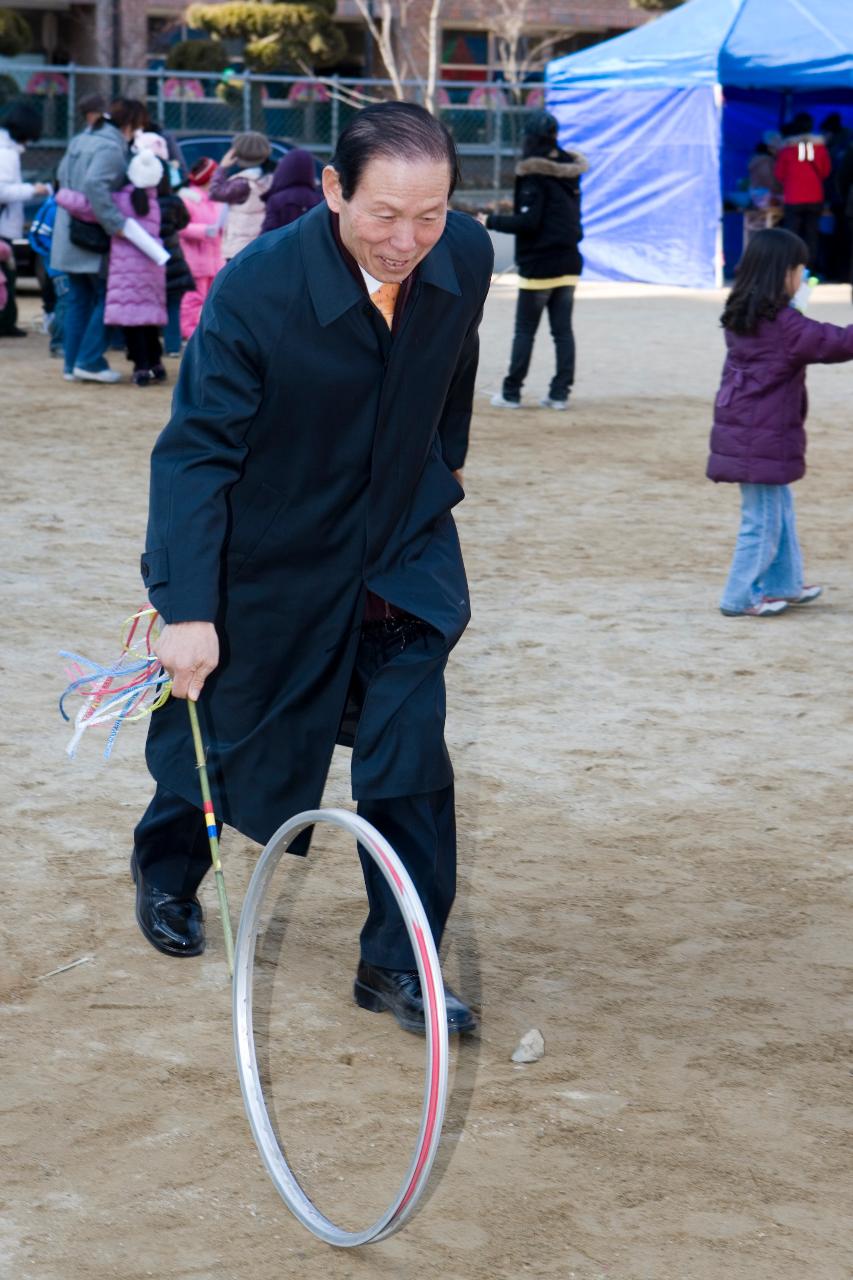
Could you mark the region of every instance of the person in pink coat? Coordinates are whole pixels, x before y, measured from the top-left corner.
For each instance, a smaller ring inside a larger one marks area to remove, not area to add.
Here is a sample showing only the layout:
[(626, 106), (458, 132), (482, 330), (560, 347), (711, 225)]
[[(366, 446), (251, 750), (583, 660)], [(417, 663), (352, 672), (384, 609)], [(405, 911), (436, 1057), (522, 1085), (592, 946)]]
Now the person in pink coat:
[[(105, 324), (122, 326), (129, 356), (134, 366), (132, 381), (138, 386), (165, 381), (166, 373), (162, 363), (162, 349), (159, 333), (167, 318), (165, 267), (151, 259), (123, 233), (111, 238), (106, 294)], [(141, 151), (132, 157), (127, 171), (128, 183), (112, 195), (116, 207), (126, 220), (133, 219), (154, 239), (158, 239), (160, 220), (157, 187), (163, 172), (161, 162), (151, 151)], [(57, 202), (74, 216), (89, 221), (94, 218), (89, 202), (82, 193), (63, 188), (57, 194)]]
[(209, 186), (217, 167), (215, 161), (202, 156), (193, 166), (189, 173), (189, 186), (181, 190), (180, 194), (190, 215), (190, 223), (178, 233), (182, 249), (196, 286), (194, 290), (187, 292), (182, 296), (180, 314), (181, 336), (187, 340), (197, 327), (203, 305), (216, 275), (224, 263), (222, 251), (222, 214), (224, 206), (213, 201), (209, 194)]

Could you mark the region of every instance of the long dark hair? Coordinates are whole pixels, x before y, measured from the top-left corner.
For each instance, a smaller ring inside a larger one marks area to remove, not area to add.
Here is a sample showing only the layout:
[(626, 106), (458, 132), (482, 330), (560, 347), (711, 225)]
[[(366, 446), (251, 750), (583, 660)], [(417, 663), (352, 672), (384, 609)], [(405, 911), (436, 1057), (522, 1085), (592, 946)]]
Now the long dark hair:
[(147, 189), (134, 187), (130, 197), (131, 204), (135, 212), (142, 217), (147, 216), (150, 210), (150, 203)]
[(772, 320), (791, 302), (785, 286), (788, 272), (808, 263), (809, 253), (806, 245), (800, 237), (784, 229), (778, 228), (758, 231), (752, 236), (736, 270), (735, 283), (726, 303), (721, 319), (722, 326), (738, 334), (747, 335), (755, 333), (762, 320)]
[(172, 192), (171, 174), (168, 164), (161, 159), (162, 171), (160, 181), (157, 187), (157, 194), (158, 200), (170, 196)]

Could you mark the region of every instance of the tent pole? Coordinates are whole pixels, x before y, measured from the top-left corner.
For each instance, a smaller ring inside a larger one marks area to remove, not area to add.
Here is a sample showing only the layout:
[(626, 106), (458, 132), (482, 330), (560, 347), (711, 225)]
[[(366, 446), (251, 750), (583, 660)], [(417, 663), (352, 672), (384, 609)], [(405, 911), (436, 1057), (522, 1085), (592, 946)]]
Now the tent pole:
[(715, 284), (717, 289), (724, 289), (724, 262), (723, 239), (723, 222), (721, 216), (718, 222), (716, 237), (715, 258)]
[[(716, 288), (720, 289), (724, 287), (724, 264), (723, 211), (722, 197), (719, 204), (715, 245), (715, 282)], [(724, 106), (724, 97), (723, 86), (717, 82), (714, 86), (714, 102), (718, 112), (718, 133), (719, 141), (718, 164), (718, 185), (722, 180), (722, 172), (720, 163), (722, 148), (722, 114)]]

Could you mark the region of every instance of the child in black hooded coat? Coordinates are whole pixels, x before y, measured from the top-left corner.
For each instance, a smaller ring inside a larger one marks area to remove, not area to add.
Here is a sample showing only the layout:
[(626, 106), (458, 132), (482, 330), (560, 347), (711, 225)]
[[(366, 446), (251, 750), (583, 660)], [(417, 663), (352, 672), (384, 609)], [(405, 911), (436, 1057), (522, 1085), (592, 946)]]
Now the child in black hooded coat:
[(543, 312), (547, 309), (556, 355), (556, 369), (547, 395), (538, 402), (545, 408), (565, 410), (574, 380), (575, 348), (572, 324), (573, 294), (584, 262), (577, 246), (583, 237), (579, 178), (590, 166), (580, 151), (566, 152), (557, 145), (558, 121), (548, 111), (537, 112), (526, 127), (522, 158), (516, 168), (514, 213), (506, 215), (491, 213), (480, 217), (488, 229), (516, 235), (516, 263), (520, 279), (510, 367), (501, 391), (491, 399), (493, 407), (520, 408), (522, 386), (529, 368), (535, 336)]

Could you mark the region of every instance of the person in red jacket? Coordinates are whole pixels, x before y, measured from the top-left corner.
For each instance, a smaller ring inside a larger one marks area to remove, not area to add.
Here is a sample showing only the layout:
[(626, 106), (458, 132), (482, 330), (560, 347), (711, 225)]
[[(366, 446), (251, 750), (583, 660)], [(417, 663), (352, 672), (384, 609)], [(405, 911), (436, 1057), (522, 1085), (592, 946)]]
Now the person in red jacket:
[(779, 151), (775, 167), (775, 176), (782, 183), (784, 208), (783, 226), (804, 240), (809, 250), (809, 268), (816, 269), (819, 240), (819, 227), (824, 205), (824, 183), (832, 169), (829, 152), (822, 136), (813, 133), (813, 121), (810, 114), (803, 112), (797, 114), (784, 131), (786, 139)]

